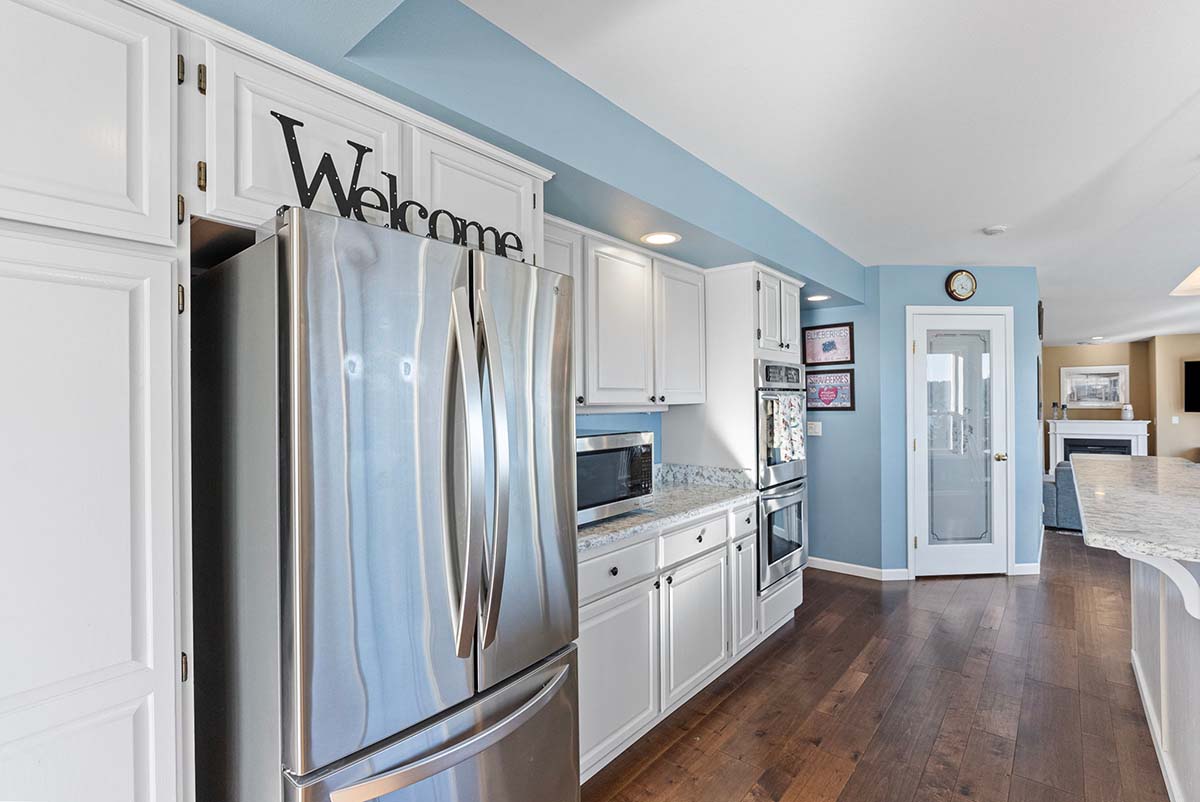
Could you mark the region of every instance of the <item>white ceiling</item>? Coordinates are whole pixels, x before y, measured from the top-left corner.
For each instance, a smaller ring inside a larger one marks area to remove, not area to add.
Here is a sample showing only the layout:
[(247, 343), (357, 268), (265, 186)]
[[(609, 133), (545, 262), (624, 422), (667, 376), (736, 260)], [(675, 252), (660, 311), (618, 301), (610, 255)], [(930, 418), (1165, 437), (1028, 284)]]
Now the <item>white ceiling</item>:
[[(1087, 340), (1094, 334), (1125, 341), (1155, 334), (1200, 331), (1200, 298), (1170, 298), (1167, 293), (1200, 263), (1200, 77), (1200, 3), (1190, 0), (1018, 0), (988, 3), (953, 0), (743, 0), (734, 3), (691, 0), (466, 0), (468, 5), (567, 72), (865, 264), (1036, 265), (1047, 311), (1047, 345)], [(985, 238), (979, 228), (1007, 223), (1009, 234)]]

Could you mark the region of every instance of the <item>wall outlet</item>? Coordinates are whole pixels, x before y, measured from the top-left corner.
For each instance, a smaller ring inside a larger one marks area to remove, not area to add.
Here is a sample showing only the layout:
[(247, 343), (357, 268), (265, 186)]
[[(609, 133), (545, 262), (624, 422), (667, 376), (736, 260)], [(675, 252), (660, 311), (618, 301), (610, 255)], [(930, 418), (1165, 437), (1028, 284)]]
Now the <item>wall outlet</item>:
[(807, 421), (807, 435), (817, 437), (822, 436), (822, 421)]
[(1180, 417), (1178, 416), (1172, 416), (1171, 420), (1172, 424), (1178, 425), (1180, 422)]

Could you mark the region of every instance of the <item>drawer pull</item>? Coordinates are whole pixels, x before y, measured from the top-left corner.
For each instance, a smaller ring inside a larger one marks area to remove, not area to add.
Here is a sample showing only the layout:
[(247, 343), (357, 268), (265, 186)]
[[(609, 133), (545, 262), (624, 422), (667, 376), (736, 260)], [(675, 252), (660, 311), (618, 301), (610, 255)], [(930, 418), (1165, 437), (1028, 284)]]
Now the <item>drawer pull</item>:
[(661, 588), (661, 584), (659, 580), (654, 581), (654, 587), (655, 589), (659, 589)]
[(698, 543), (702, 543), (703, 541), (703, 531), (702, 533), (698, 535), (696, 539)]
[(618, 566), (612, 566), (609, 571), (610, 575), (614, 577), (618, 576), (619, 570)]
[(672, 584), (673, 580), (673, 576), (669, 576), (665, 579), (668, 585)]
[(739, 552), (741, 552), (743, 550), (743, 546), (742, 544), (738, 544), (735, 549)]
[(748, 515), (745, 520), (746, 525), (751, 523), (751, 517)]

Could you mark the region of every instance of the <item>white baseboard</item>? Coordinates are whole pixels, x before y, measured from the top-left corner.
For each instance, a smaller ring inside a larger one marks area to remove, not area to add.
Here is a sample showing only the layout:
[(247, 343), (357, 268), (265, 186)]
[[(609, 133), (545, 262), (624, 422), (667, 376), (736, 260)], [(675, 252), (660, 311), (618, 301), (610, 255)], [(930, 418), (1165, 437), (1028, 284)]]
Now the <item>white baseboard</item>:
[[(1160, 729), (1160, 722), (1151, 715), (1145, 715), (1168, 793), (1170, 802), (1190, 802), (1189, 797), (1185, 796), (1169, 753), (1163, 750), (1163, 735)], [(1131, 663), (1137, 687), (1144, 711), (1151, 714), (1159, 705), (1152, 706), (1149, 704), (1143, 672), (1136, 650), (1131, 650)]]
[(1032, 563), (1015, 563), (1009, 575), (1035, 575), (1040, 574), (1040, 562)]
[(909, 579), (907, 568), (893, 569), (884, 569), (831, 560), (817, 557), (809, 557), (808, 567), (816, 569), (856, 576), (881, 581), (900, 581)]

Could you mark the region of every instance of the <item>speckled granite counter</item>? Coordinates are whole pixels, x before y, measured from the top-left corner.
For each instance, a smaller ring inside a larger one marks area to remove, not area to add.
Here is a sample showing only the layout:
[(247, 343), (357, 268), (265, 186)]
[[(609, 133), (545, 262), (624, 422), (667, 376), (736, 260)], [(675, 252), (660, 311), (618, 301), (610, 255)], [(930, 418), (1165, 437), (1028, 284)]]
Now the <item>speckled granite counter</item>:
[(656, 488), (654, 497), (646, 502), (643, 509), (598, 522), (581, 526), (578, 531), (578, 551), (581, 560), (615, 543), (654, 536), (661, 530), (704, 517), (728, 509), (755, 502), (759, 493), (752, 488), (692, 483), (663, 483)]
[(1072, 460), (1085, 541), (1089, 546), (1179, 560), (1200, 561), (1200, 465), (1178, 458), (1075, 455)]

